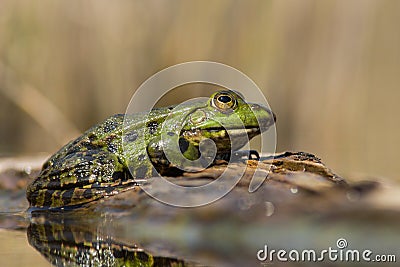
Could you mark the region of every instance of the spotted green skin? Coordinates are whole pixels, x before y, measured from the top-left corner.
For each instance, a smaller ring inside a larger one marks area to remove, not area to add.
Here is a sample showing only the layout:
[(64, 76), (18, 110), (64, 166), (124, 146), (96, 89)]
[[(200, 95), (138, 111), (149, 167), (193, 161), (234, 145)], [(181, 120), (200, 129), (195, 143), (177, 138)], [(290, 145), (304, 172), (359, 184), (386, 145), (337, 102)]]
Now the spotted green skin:
[[(217, 148), (217, 158), (224, 158), (229, 157), (231, 150), (235, 151), (241, 148), (253, 137), (268, 129), (275, 121), (274, 114), (262, 105), (246, 103), (241, 95), (233, 91), (220, 91), (215, 93), (207, 100), (201, 100), (180, 105), (154, 109), (149, 114), (115, 115), (88, 130), (81, 136), (66, 145), (48, 159), (37, 179), (30, 184), (27, 189), (27, 198), (31, 207), (46, 208), (74, 207), (108, 196), (117, 194), (124, 191), (137, 188), (139, 181), (154, 176), (155, 169), (162, 174), (176, 171), (175, 165), (170, 163), (180, 161), (181, 151), (186, 159), (195, 160), (200, 156), (199, 143), (206, 138), (212, 139), (215, 143)], [(222, 109), (215, 104), (217, 98), (222, 95), (229, 95), (236, 105), (230, 109)], [(167, 159), (163, 149), (170, 140), (179, 140), (179, 151)], [(226, 129), (231, 130), (236, 130), (231, 136), (235, 142), (231, 143)], [(164, 123), (169, 132), (162, 137)], [(225, 129), (220, 125), (219, 120), (224, 121)]]

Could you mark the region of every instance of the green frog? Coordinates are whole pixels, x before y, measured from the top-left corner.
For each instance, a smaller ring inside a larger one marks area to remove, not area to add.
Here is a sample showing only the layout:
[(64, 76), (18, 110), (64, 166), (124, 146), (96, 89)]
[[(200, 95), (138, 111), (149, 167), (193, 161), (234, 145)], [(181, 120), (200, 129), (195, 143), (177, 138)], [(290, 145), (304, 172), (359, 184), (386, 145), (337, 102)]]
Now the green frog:
[[(258, 104), (247, 103), (242, 95), (236, 91), (222, 90), (213, 94), (206, 100), (201, 100), (184, 103), (180, 105), (153, 109), (147, 114), (143, 113), (128, 115), (121, 114), (112, 116), (101, 123), (89, 129), (81, 136), (67, 144), (47, 160), (44, 164), (39, 175), (27, 188), (27, 198), (31, 207), (44, 208), (70, 208), (82, 205), (95, 200), (120, 193), (127, 190), (137, 189), (140, 182), (155, 175), (155, 170), (161, 174), (169, 174), (179, 170), (175, 162), (181, 160), (180, 155), (188, 160), (195, 161), (201, 156), (201, 142), (210, 138), (215, 144), (216, 152), (215, 159), (229, 159), (232, 151), (236, 151), (245, 146), (250, 139), (260, 134), (275, 123), (275, 115), (267, 108)], [(165, 151), (165, 146), (172, 140), (176, 140), (180, 151), (167, 158)], [(171, 130), (163, 135), (163, 127)]]

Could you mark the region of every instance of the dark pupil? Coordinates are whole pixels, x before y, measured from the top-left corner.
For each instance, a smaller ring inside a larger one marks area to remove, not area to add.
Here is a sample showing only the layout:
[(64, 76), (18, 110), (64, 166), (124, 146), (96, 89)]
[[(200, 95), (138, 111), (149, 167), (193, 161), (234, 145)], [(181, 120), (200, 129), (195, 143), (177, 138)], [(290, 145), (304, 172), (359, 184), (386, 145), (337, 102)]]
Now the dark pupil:
[(219, 96), (218, 98), (218, 102), (219, 101), (223, 103), (227, 103), (231, 101), (231, 97), (226, 95), (222, 95), (224, 96)]

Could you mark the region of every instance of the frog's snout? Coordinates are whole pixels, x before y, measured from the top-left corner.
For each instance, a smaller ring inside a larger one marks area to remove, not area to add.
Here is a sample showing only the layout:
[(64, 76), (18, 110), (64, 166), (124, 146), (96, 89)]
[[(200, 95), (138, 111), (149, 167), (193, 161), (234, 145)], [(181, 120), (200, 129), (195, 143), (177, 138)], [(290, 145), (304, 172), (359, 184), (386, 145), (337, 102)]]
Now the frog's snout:
[(274, 124), (276, 121), (276, 115), (269, 109), (266, 106), (257, 104), (252, 104), (251, 107), (252, 110), (256, 116), (259, 124), (260, 128), (265, 129), (261, 131), (264, 131)]
[(263, 131), (267, 130), (268, 128), (275, 124), (276, 120), (276, 116), (273, 112), (269, 110), (264, 108), (264, 109), (268, 114), (268, 116), (264, 117), (258, 118), (259, 124), (260, 122), (260, 127), (262, 130)]

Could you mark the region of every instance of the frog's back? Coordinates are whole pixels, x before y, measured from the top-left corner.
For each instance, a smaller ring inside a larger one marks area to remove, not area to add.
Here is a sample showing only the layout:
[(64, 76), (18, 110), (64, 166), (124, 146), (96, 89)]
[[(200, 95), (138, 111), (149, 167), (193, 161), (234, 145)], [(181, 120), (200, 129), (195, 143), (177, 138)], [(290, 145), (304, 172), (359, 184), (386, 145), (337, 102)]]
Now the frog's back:
[(124, 115), (118, 114), (107, 119), (103, 122), (91, 128), (82, 135), (69, 143), (63, 147), (51, 157), (43, 166), (42, 170), (37, 179), (32, 182), (28, 187), (27, 192), (27, 197), (31, 206), (40, 207), (54, 207), (80, 205), (97, 199), (107, 195), (111, 195), (128, 189), (136, 185), (122, 157), (122, 142), (121, 140)]

